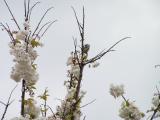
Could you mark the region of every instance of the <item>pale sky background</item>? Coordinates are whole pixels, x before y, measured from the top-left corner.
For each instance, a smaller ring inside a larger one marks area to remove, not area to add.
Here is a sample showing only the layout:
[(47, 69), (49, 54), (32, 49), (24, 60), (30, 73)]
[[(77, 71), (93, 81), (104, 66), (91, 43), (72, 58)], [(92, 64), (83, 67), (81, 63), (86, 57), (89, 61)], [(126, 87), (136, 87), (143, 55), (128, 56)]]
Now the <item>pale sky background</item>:
[[(153, 67), (160, 62), (160, 56), (159, 58), (160, 50), (160, 1), (158, 0), (40, 0), (42, 1), (41, 5), (34, 10), (32, 18), (32, 25), (34, 26), (44, 11), (50, 6), (54, 6), (54, 10), (49, 13), (44, 21), (55, 19), (59, 21), (55, 24), (54, 24), (43, 39), (44, 47), (39, 49), (38, 50), (40, 56), (37, 61), (40, 78), (37, 84), (37, 96), (47, 87), (51, 96), (49, 98), (48, 104), (55, 110), (57, 104), (60, 104), (57, 98), (63, 99), (66, 92), (63, 82), (67, 79), (66, 74), (67, 69), (66, 62), (71, 50), (73, 50), (73, 43), (72, 36), (79, 38), (77, 26), (71, 6), (75, 8), (80, 19), (82, 15), (82, 6), (85, 5), (86, 19), (86, 31), (85, 35), (87, 44), (88, 42), (91, 46), (90, 52), (90, 57), (95, 55), (104, 48), (107, 48), (114, 43), (124, 37), (129, 36), (132, 38), (122, 42), (114, 49), (118, 50), (107, 55), (100, 60), (100, 66), (95, 69), (87, 69), (86, 67), (82, 87), (87, 93), (81, 105), (83, 105), (95, 99), (97, 100), (90, 105), (82, 109), (85, 116), (86, 114), (86, 120), (121, 120), (118, 116), (118, 112), (122, 99), (115, 100), (109, 93), (109, 87), (111, 83), (120, 84), (124, 84), (126, 92), (125, 96), (131, 100), (136, 101), (136, 105), (144, 112), (151, 107), (151, 98), (156, 90), (155, 87), (156, 85), (160, 87), (159, 80), (160, 82), (160, 69)], [(6, 33), (0, 30), (0, 57), (1, 55), (0, 64), (0, 101), (6, 101), (12, 88), (17, 84), (14, 81), (10, 79), (10, 75), (11, 67), (15, 65), (12, 61), (13, 57), (9, 53), (9, 49), (8, 44), (10, 40)], [(9, 108), (7, 115), (7, 119), (14, 117), (19, 115), (20, 107), (21, 84), (19, 84), (12, 97), (15, 101)], [(23, 23), (23, 0), (7, 0), (12, 9), (19, 23)], [(0, 0), (0, 21), (12, 25), (8, 11), (5, 6), (3, 0)], [(0, 104), (0, 115), (3, 111), (3, 106)]]

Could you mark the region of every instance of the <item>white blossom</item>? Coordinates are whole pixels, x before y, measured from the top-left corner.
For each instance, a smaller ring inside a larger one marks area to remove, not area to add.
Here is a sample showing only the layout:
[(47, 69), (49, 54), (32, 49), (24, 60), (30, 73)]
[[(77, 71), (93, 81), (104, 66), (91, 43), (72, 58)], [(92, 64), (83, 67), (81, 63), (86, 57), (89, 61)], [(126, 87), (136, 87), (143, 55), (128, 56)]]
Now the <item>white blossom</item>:
[(24, 108), (24, 113), (25, 115), (29, 115), (33, 117), (35, 119), (39, 117), (40, 113), (40, 107), (36, 106), (33, 102), (30, 106), (30, 104), (25, 105)]
[(121, 106), (121, 107), (119, 111), (119, 116), (125, 120), (141, 120), (144, 116), (145, 115), (141, 112), (139, 110), (134, 104), (133, 102), (126, 102), (126, 101), (122, 103)]
[(155, 106), (153, 107), (157, 107), (160, 103), (160, 97), (158, 96), (154, 96), (152, 99), (152, 104)]
[(68, 59), (66, 65), (67, 63), (67, 67), (68, 66), (73, 64), (73, 57), (71, 55)]
[(18, 31), (16, 35), (16, 39), (21, 40), (25, 40), (27, 35), (29, 34), (29, 31), (27, 30), (22, 30)]
[(110, 94), (115, 98), (116, 98), (123, 95), (124, 93), (124, 86), (122, 85), (115, 85), (111, 84), (110, 87)]
[(80, 69), (79, 65), (72, 65), (71, 67), (70, 74), (72, 74), (77, 78), (79, 78), (80, 73)]
[(14, 56), (14, 59), (15, 65), (16, 66), (12, 67), (11, 76), (11, 78), (17, 82), (19, 82), (23, 79), (25, 80), (28, 85), (34, 83), (36, 83), (38, 80), (39, 76), (34, 67), (36, 67), (33, 64), (34, 60), (36, 59), (38, 55), (36, 51), (35, 51), (31, 45), (29, 45), (27, 46), (28, 52), (26, 52), (26, 43), (24, 42), (20, 43), (18, 43), (14, 45), (15, 44), (11, 43), (9, 45), (11, 49), (10, 52), (10, 54)]
[(81, 114), (78, 112), (74, 112), (74, 120), (80, 120)]
[(82, 91), (81, 89), (80, 94), (80, 96), (83, 97), (84, 97), (84, 96), (86, 93), (86, 91)]
[(32, 67), (33, 66), (29, 64), (24, 62), (23, 64), (23, 62), (18, 64), (16, 63), (14, 68), (12, 68), (11, 77), (11, 78), (17, 82), (18, 82), (23, 79), (29, 84), (30, 83), (36, 83), (39, 77), (37, 76), (39, 76), (35, 69)]
[(28, 31), (30, 27), (29, 22), (30, 21), (26, 21), (23, 23), (24, 29), (25, 27)]

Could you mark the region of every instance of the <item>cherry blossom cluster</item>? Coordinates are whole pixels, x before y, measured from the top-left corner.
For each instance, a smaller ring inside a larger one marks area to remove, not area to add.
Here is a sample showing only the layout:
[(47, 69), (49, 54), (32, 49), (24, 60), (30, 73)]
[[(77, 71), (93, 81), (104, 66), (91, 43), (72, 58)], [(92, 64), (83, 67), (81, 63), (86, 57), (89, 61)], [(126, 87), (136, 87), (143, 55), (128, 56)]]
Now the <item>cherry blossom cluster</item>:
[(29, 92), (30, 98), (22, 100), (22, 104), (24, 104), (24, 116), (18, 119), (23, 119), (23, 117), (26, 116), (24, 119), (28, 119), (28, 115), (29, 117), (30, 115), (29, 119), (35, 119), (39, 117), (40, 112), (40, 108), (36, 106), (34, 98), (34, 91), (35, 87), (34, 86), (38, 80), (39, 76), (36, 70), (36, 66), (35, 61), (38, 56), (38, 54), (36, 50), (34, 48), (42, 45), (39, 41), (37, 37), (31, 35), (31, 33), (29, 21), (25, 21), (23, 25), (24, 30), (14, 31), (12, 33), (13, 40), (9, 43), (10, 50), (10, 54), (14, 56), (13, 62), (14, 60), (15, 64), (13, 68), (12, 66), (11, 77), (15, 82), (21, 82), (22, 80), (26, 83), (23, 84), (26, 85), (22, 88), (24, 92)]
[(110, 89), (110, 94), (115, 98), (116, 98), (123, 95), (124, 93), (124, 86), (123, 85), (119, 85), (121, 86), (111, 84)]
[(152, 117), (151, 115), (151, 119), (154, 119), (160, 117), (160, 96), (159, 91), (157, 88), (158, 92), (159, 93), (155, 93), (152, 99), (152, 105), (150, 109), (146, 111), (148, 112), (146, 113), (153, 112)]
[(41, 111), (40, 107), (36, 105), (38, 103), (32, 98), (28, 98), (28, 99), (23, 102), (25, 102), (24, 109), (24, 113), (25, 115), (24, 116), (16, 117), (15, 117), (10, 120), (46, 120), (48, 119), (44, 117), (40, 117), (40, 113)]
[(57, 111), (56, 115), (55, 120), (59, 119), (62, 120), (71, 120), (74, 115), (74, 120), (80, 120), (80, 118), (82, 115), (81, 111), (80, 110), (80, 103), (82, 98), (84, 97), (85, 93), (84, 91), (80, 90), (79, 93), (80, 93), (78, 97), (78, 101), (76, 98), (77, 87), (79, 83), (78, 84), (80, 77), (80, 58), (76, 58), (79, 57), (72, 52), (70, 57), (69, 57), (67, 61), (67, 65), (69, 69), (68, 70), (68, 75), (67, 75), (69, 79), (69, 80), (64, 82), (65, 86), (66, 84), (67, 89), (67, 93), (64, 100), (61, 100), (61, 105), (59, 106), (57, 106)]
[(36, 40), (32, 37), (31, 36), (30, 26), (28, 21), (27, 20), (24, 24), (24, 30), (14, 31), (13, 30), (13, 35), (15, 38), (15, 40), (9, 43), (10, 49), (11, 47), (10, 54), (14, 56), (14, 59), (15, 65), (12, 69), (11, 76), (11, 78), (17, 82), (20, 82), (21, 80), (25, 80), (26, 84), (29, 86), (36, 83), (38, 79), (38, 73), (36, 71), (36, 64), (34, 62), (36, 59), (38, 55), (36, 50), (33, 48), (37, 45), (40, 45), (39, 41)]
[(121, 107), (119, 110), (119, 115), (122, 119), (127, 120), (140, 120), (144, 117), (144, 113), (142, 113), (134, 103), (135, 102), (131, 102), (124, 97), (124, 92), (125, 94), (124, 90), (124, 86), (122, 85), (115, 85), (111, 84), (110, 89), (110, 93), (114, 98), (121, 97), (122, 97), (124, 101), (122, 102)]
[(119, 116), (125, 120), (141, 120), (144, 116), (144, 114), (138, 109), (134, 103), (135, 102), (124, 101), (123, 103), (122, 101), (121, 107), (119, 111)]

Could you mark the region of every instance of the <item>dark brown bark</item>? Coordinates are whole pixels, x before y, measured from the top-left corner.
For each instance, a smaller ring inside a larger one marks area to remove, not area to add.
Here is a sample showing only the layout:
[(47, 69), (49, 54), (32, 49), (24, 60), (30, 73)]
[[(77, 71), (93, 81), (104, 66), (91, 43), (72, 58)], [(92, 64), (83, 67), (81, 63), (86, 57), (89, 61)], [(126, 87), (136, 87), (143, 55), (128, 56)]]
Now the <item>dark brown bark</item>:
[(26, 89), (25, 80), (22, 80), (22, 89), (21, 102), (21, 115), (24, 116), (24, 107), (25, 99), (25, 95)]

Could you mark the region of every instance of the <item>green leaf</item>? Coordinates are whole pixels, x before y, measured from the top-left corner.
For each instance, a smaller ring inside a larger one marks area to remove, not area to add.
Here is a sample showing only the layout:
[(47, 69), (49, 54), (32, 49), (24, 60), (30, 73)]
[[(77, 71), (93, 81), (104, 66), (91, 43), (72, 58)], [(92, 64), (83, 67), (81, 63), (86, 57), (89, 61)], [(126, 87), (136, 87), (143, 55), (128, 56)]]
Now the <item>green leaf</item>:
[(32, 64), (33, 69), (36, 70), (37, 68), (37, 64)]
[(31, 39), (31, 44), (33, 48), (36, 47), (40, 46), (40, 43), (34, 39), (32, 41)]
[(19, 43), (20, 44), (22, 43), (17, 39), (15, 39), (15, 44)]

